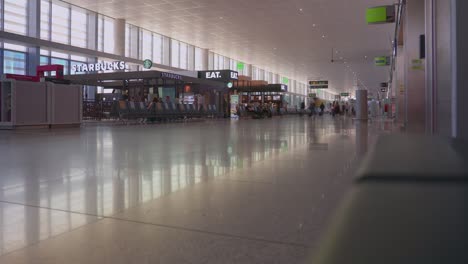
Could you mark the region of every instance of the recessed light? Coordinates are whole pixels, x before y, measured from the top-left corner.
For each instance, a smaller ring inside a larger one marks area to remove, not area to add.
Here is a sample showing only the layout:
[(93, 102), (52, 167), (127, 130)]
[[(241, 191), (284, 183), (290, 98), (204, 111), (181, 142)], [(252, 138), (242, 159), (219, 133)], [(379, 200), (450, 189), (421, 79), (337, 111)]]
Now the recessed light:
[(322, 34), (322, 38), (325, 38), (327, 36), (323, 35)]
[(223, 19), (223, 17), (219, 17), (219, 19)]
[(298, 10), (301, 12), (303, 12), (303, 9), (301, 8)]

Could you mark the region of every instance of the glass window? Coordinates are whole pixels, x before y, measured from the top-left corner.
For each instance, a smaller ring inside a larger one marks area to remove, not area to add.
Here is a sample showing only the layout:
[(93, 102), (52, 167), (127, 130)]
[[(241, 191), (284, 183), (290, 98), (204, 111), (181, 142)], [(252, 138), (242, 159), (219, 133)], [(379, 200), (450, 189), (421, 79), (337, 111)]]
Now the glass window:
[(213, 61), (214, 62), (213, 65), (213, 70), (218, 70), (219, 68), (219, 56), (218, 54), (214, 54)]
[[(115, 29), (114, 24), (114, 20), (111, 18), (100, 15), (99, 14), (98, 25), (98, 50), (101, 51), (108, 53), (114, 53)], [(129, 32), (130, 34), (130, 29)]]
[(69, 44), (70, 34), (69, 30), (70, 28), (70, 8), (56, 3), (52, 3), (52, 30), (51, 39), (52, 41), (67, 44)]
[(196, 71), (200, 71), (205, 70), (203, 66), (203, 50), (200, 48), (196, 47), (195, 50), (195, 69)]
[(104, 20), (104, 40), (105, 38), (104, 47), (104, 52), (110, 53), (114, 53), (115, 31), (114, 23), (113, 19), (107, 18), (107, 16)]
[[(68, 75), (69, 73), (69, 69), (68, 60), (63, 59), (59, 58), (51, 58), (51, 64), (52, 64), (56, 65), (54, 64), (63, 65), (64, 67), (64, 75)], [(54, 75), (54, 73), (51, 74)]]
[(8, 73), (13, 74), (22, 74), (22, 75), (26, 74), (26, 53), (16, 51), (4, 50), (4, 66), (3, 73), (6, 74)]
[(214, 70), (214, 53), (210, 52), (209, 51), (208, 60), (208, 70)]
[(131, 42), (130, 40), (131, 38), (130, 33), (130, 29), (131, 25), (130, 24), (126, 24), (125, 27), (125, 55), (126, 57), (130, 57), (131, 46)]
[(73, 7), (71, 11), (71, 35), (73, 36), (71, 39), (71, 45), (80, 47), (85, 48), (87, 47), (87, 25), (88, 15), (86, 11), (75, 7)]
[(140, 39), (142, 47), (142, 51), (141, 58), (143, 60), (152, 58), (152, 46), (153, 48), (152, 39), (152, 33), (149, 31), (145, 30), (141, 30), (140, 33)]
[(15, 51), (26, 52), (27, 50), (27, 48), (25, 46), (13, 44), (8, 43), (4, 43), (4, 44), (3, 48), (7, 50), (11, 50)]
[(69, 55), (65, 53), (53, 51), (51, 53), (52, 58), (53, 57), (67, 59), (69, 58)]
[(171, 42), (171, 66), (174, 67), (179, 68), (180, 63), (179, 58), (179, 41), (172, 39)]
[(50, 40), (50, 9), (51, 9), (49, 1), (42, 0), (41, 3), (41, 28), (40, 37), (43, 39)]
[(218, 55), (218, 68), (216, 69), (221, 70), (222, 70), (224, 66), (224, 56)]
[(162, 64), (162, 51), (163, 49), (162, 36), (157, 34), (153, 34), (153, 59), (154, 63), (161, 64)]
[(40, 56), (40, 65), (46, 65), (50, 64), (49, 61), (49, 57), (45, 56)]
[(186, 43), (184, 43), (180, 42), (180, 68), (183, 69), (187, 69), (188, 67), (188, 47)]
[(28, 0), (4, 0), (4, 31), (12, 32), (15, 33), (25, 35), (27, 34), (27, 13), (28, 11), (27, 6)]

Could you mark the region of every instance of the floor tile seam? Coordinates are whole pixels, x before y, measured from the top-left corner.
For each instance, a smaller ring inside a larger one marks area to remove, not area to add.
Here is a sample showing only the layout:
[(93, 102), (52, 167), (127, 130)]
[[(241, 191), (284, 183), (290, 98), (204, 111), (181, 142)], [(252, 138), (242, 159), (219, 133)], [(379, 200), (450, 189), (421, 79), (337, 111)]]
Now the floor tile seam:
[(146, 225), (175, 230), (193, 233), (198, 233), (206, 235), (211, 235), (221, 237), (231, 238), (235, 239), (252, 241), (256, 242), (288, 246), (299, 248), (307, 249), (310, 247), (306, 245), (301, 243), (299, 243), (282, 241), (265, 239), (238, 235), (226, 233), (216, 232), (193, 228), (189, 228), (180, 226), (176, 226), (163, 224), (153, 223), (128, 219), (111, 216), (106, 216), (105, 219), (109, 219), (113, 220), (137, 224)]
[(103, 215), (95, 214), (80, 212), (69, 210), (62, 209), (56, 208), (48, 207), (37, 205), (33, 205), (24, 203), (7, 201), (3, 200), (0, 200), (0, 203), (10, 204), (15, 205), (33, 208), (42, 209), (46, 210), (62, 212), (66, 213), (73, 214), (88, 216), (100, 218), (104, 218), (105, 216)]

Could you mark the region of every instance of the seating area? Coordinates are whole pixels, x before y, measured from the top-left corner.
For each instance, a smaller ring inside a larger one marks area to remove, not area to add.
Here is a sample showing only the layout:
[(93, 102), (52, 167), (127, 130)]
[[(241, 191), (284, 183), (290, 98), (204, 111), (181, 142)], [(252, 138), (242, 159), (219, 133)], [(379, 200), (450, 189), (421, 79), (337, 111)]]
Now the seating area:
[[(239, 105), (240, 116), (242, 117), (246, 117), (259, 118), (259, 113), (265, 112), (264, 111), (264, 109), (260, 106), (251, 106), (250, 110), (249, 108), (243, 105)], [(277, 108), (273, 106), (270, 106), (268, 110), (264, 113), (268, 116), (287, 115), (292, 115), (299, 114), (301, 111), (295, 108), (279, 108), (279, 113)], [(260, 118), (262, 117), (261, 115)], [(265, 117), (267, 116), (262, 116)]]
[(202, 106), (198, 110), (194, 105), (188, 104), (162, 103), (154, 103), (149, 109), (147, 104), (142, 102), (115, 101), (111, 113), (111, 117), (124, 121), (143, 119), (149, 122), (159, 122), (181, 120), (200, 118), (215, 118), (222, 117), (223, 113), (219, 111), (215, 105), (208, 105), (206, 109)]

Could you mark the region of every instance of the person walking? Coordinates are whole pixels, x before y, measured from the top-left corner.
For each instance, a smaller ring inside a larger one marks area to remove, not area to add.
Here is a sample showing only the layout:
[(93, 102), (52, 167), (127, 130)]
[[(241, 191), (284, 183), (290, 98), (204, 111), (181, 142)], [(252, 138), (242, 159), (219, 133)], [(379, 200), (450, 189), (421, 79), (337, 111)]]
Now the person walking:
[(320, 116), (323, 116), (325, 108), (325, 106), (323, 102), (322, 102), (320, 106)]

